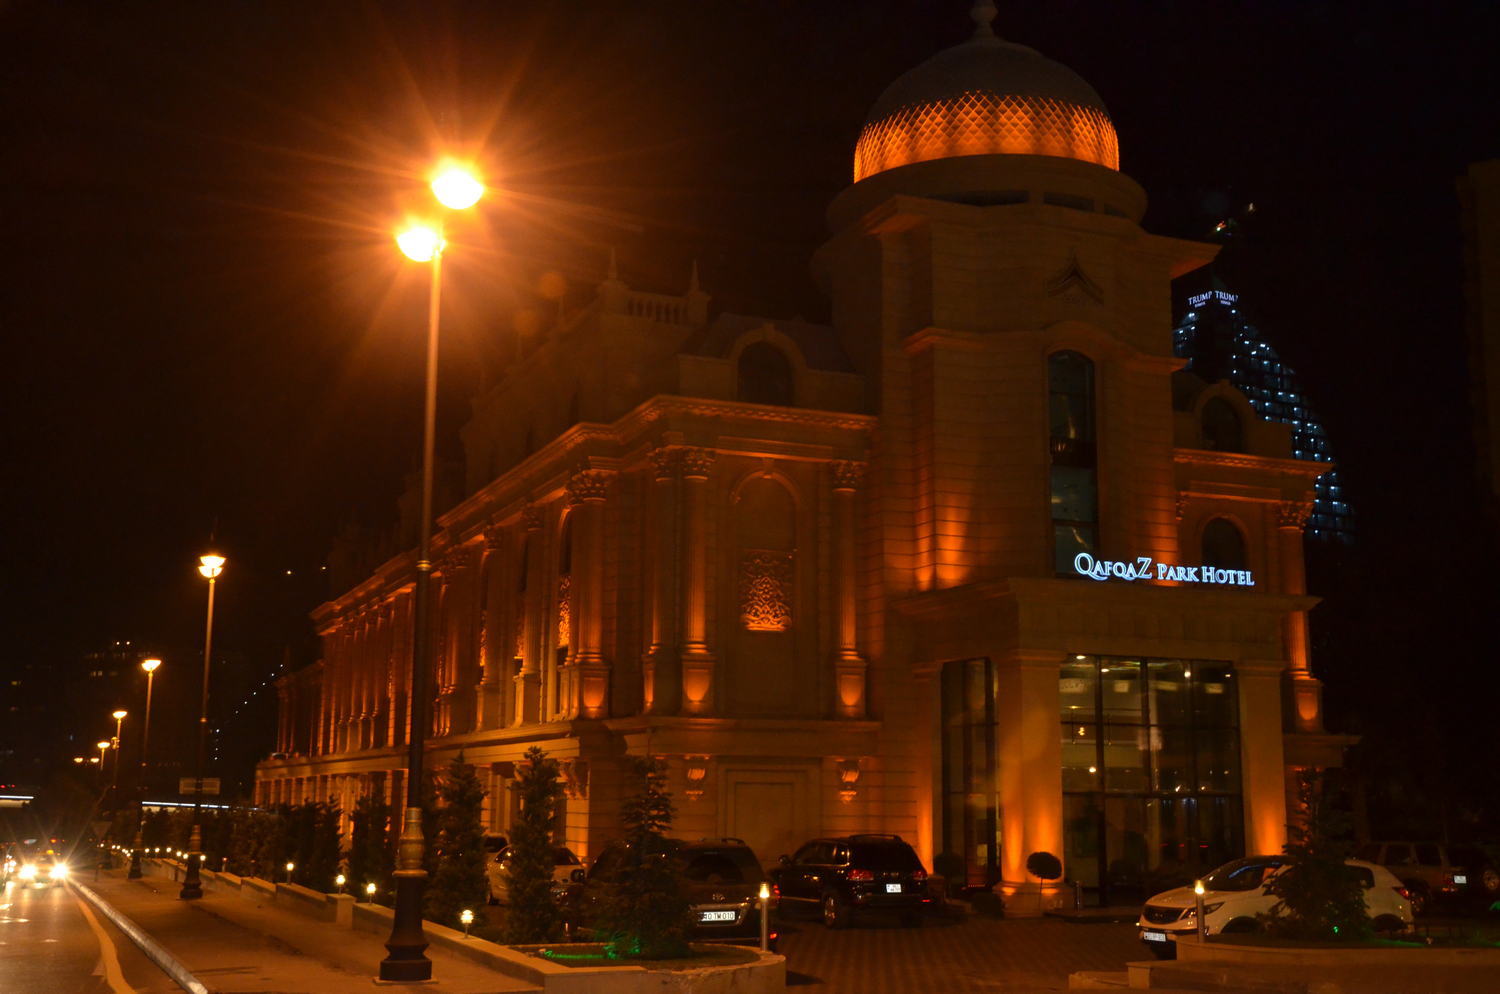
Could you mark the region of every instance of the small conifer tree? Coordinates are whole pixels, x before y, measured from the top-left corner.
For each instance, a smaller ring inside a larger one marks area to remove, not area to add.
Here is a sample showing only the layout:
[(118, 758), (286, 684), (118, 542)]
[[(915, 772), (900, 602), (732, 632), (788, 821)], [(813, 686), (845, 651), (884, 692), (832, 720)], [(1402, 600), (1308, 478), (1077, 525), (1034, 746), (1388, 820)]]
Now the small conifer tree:
[(440, 805), (437, 817), (435, 847), (436, 869), (426, 895), (426, 916), (431, 920), (449, 927), (458, 927), (461, 910), (474, 911), (475, 924), (481, 924), (488, 895), (481, 817), (481, 807), (485, 792), (472, 765), (465, 763), (461, 751), (444, 772), (436, 786)]
[(562, 928), (559, 910), (551, 895), (555, 843), (552, 828), (563, 794), (557, 762), (548, 758), (542, 749), (533, 745), (517, 768), (517, 778), (512, 788), (518, 792), (519, 810), (510, 835), (511, 854), (508, 885), (509, 906), (506, 913), (506, 941), (515, 944), (548, 942), (557, 939)]
[(353, 812), (347, 874), (350, 891), (364, 897), (366, 884), (374, 882), (378, 893), (384, 893), (390, 889), (393, 860), (391, 854), (390, 807), (383, 796), (365, 795), (357, 801)]
[(1372, 935), (1372, 923), (1367, 911), (1361, 880), (1345, 862), (1352, 850), (1348, 835), (1350, 820), (1323, 791), (1321, 775), (1314, 771), (1302, 771), (1298, 777), (1298, 811), (1288, 826), (1290, 840), (1284, 847), (1290, 863), (1270, 879), (1265, 890), (1280, 900), (1263, 920), (1268, 932), (1285, 937), (1318, 940), (1360, 940)]
[(666, 837), (675, 811), (667, 788), (664, 762), (650, 757), (636, 757), (629, 762), (634, 788), (624, 796), (620, 814), (624, 830), (624, 858), (603, 904), (601, 922), (612, 937), (609, 950), (615, 956), (651, 959), (679, 958), (691, 954), (685, 938), (689, 923), (690, 905), (683, 891), (681, 865), (673, 856), (674, 841)]

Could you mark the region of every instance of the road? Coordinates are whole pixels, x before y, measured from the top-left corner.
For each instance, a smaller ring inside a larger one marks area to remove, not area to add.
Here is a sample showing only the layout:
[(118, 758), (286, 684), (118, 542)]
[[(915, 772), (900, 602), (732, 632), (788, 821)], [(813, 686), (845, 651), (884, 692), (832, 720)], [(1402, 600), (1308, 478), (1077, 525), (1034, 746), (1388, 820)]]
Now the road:
[(6, 883), (0, 903), (0, 991), (34, 994), (168, 994), (181, 991), (137, 947), (64, 885), (42, 888), (20, 886), (18, 882)]

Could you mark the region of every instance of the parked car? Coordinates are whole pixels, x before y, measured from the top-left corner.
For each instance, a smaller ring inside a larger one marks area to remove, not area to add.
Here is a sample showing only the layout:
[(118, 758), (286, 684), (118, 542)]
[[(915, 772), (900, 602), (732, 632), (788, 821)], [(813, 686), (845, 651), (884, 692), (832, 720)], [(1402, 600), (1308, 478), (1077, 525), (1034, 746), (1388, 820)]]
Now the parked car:
[[(486, 864), (490, 904), (509, 904), (510, 863), (513, 856), (513, 848), (507, 844)], [(556, 847), (554, 851), (552, 880), (556, 883), (566, 883), (574, 879), (574, 873), (583, 873), (581, 861), (567, 847)]]
[[(1254, 856), (1235, 860), (1220, 866), (1202, 878), (1205, 929), (1208, 934), (1253, 933), (1261, 929), (1257, 915), (1270, 913), (1280, 899), (1266, 891), (1266, 885), (1290, 860), (1284, 856)], [(1144, 904), (1138, 923), (1140, 939), (1158, 958), (1174, 958), (1176, 937), (1197, 931), (1195, 890), (1191, 887), (1181, 887), (1154, 895)], [(1413, 917), (1408, 893), (1399, 880), (1386, 869), (1368, 862), (1350, 859), (1345, 862), (1364, 888), (1366, 909), (1378, 932), (1398, 932), (1411, 926)]]
[(928, 891), (927, 873), (915, 851), (897, 835), (862, 834), (849, 836), (814, 839), (800, 847), (793, 856), (781, 856), (779, 866), (772, 871), (772, 880), (779, 888), (781, 907), (786, 914), (819, 915), (829, 929), (849, 926), (856, 911), (894, 911), (904, 926), (919, 926), (932, 901)]
[(1426, 914), (1436, 904), (1482, 903), (1486, 906), (1500, 898), (1500, 868), (1477, 846), (1398, 841), (1364, 843), (1355, 853), (1358, 858), (1383, 866), (1397, 876), (1410, 892), (1414, 915)]
[[(687, 937), (690, 942), (758, 944), (761, 936), (759, 889), (768, 880), (754, 854), (741, 839), (726, 838), (695, 841), (668, 840), (670, 858), (679, 863), (690, 908), (691, 922)], [(606, 845), (590, 868), (584, 880), (559, 890), (566, 932), (572, 938), (591, 934), (602, 904), (608, 897), (628, 852), (623, 842)], [(778, 937), (774, 904), (768, 930), (769, 945), (774, 951)]]

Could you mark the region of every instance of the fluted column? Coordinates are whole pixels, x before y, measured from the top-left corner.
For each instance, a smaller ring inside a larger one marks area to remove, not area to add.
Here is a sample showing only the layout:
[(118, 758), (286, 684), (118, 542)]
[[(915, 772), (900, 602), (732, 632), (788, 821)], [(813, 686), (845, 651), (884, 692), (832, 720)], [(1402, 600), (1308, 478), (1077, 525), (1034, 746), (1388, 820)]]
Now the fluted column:
[(865, 464), (856, 462), (839, 461), (831, 464), (833, 501), (833, 566), (835, 589), (835, 629), (837, 643), (834, 664), (835, 709), (843, 717), (864, 718), (866, 713), (867, 664), (858, 648), (857, 492), (863, 483)]
[(584, 469), (572, 475), (567, 484), (572, 524), (572, 566), (573, 588), (571, 673), (562, 685), (569, 689), (561, 708), (567, 716), (597, 718), (608, 715), (609, 666), (603, 654), (604, 522), (606, 496), (615, 474), (608, 470)]
[(502, 727), (505, 723), (503, 671), (508, 667), (514, 653), (514, 640), (506, 638), (506, 606), (503, 594), (506, 532), (498, 526), (485, 529), (485, 546), (478, 579), (480, 594), (480, 632), (478, 646), (480, 677), (476, 693), (476, 728), (487, 729)]
[(686, 448), (681, 450), (683, 525), (682, 549), (681, 632), (681, 653), (683, 712), (691, 714), (708, 714), (714, 710), (714, 679), (715, 661), (708, 643), (708, 597), (709, 481), (716, 454), (712, 449)]
[[(1286, 677), (1288, 700), (1291, 722), (1297, 732), (1323, 732), (1321, 714), (1321, 683), (1311, 674), (1307, 612), (1294, 610), (1286, 616), (1284, 624), (1285, 649), (1288, 666)], [(1301, 595), (1307, 593), (1303, 557), (1303, 529), (1312, 509), (1312, 502), (1282, 501), (1277, 508), (1277, 531), (1281, 592), (1290, 595)]]
[(651, 529), (649, 548), (651, 641), (643, 665), (643, 690), (645, 709), (650, 713), (675, 714), (681, 707), (682, 676), (677, 627), (678, 539), (679, 454), (667, 445), (652, 450), (649, 456), (653, 470), (650, 519)]
[(525, 571), (522, 604), (521, 666), (515, 678), (516, 724), (538, 723), (541, 715), (541, 698), (540, 657), (544, 643), (542, 632), (547, 601), (544, 579), (546, 575), (544, 550), (540, 548), (540, 534), (543, 518), (539, 508), (529, 505), (522, 511), (522, 523), (525, 534), (525, 562), (519, 567)]

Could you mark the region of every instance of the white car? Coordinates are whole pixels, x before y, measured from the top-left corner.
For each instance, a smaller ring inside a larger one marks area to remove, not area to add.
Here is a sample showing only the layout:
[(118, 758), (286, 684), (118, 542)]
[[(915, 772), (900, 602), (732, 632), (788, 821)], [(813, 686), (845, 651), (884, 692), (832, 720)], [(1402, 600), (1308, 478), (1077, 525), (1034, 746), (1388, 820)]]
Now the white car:
[[(1207, 934), (1257, 932), (1261, 927), (1256, 915), (1269, 914), (1280, 898), (1266, 892), (1267, 882), (1290, 861), (1286, 856), (1254, 856), (1235, 860), (1220, 866), (1202, 878), (1205, 925)], [(1193, 887), (1181, 887), (1154, 895), (1144, 904), (1138, 923), (1141, 941), (1160, 958), (1174, 957), (1176, 937), (1197, 930), (1195, 893)], [(1378, 932), (1396, 932), (1411, 926), (1413, 918), (1408, 892), (1390, 871), (1368, 862), (1347, 859), (1346, 863), (1363, 884), (1366, 910)]]
[[(511, 846), (506, 846), (487, 863), (487, 873), (490, 902), (497, 904), (507, 904), (509, 896), (509, 866), (513, 850)], [(582, 873), (583, 868), (579, 859), (566, 847), (556, 847), (554, 851), (554, 865), (552, 878), (555, 883), (567, 883), (575, 879), (574, 872)]]

